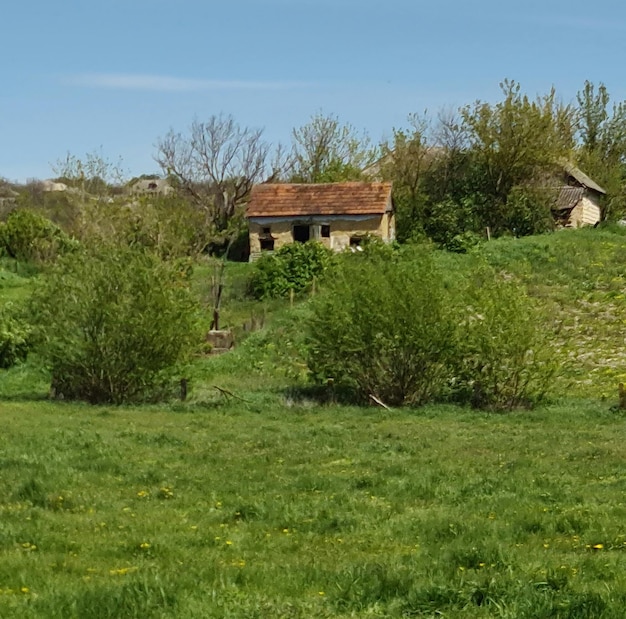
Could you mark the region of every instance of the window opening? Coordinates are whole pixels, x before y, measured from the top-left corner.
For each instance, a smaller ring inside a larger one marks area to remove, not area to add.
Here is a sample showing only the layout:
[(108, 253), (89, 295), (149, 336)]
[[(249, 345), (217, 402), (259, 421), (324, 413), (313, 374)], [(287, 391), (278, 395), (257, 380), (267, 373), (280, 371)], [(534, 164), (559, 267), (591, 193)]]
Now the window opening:
[(310, 225), (294, 225), (293, 230), (293, 241), (298, 242), (304, 243), (310, 240)]

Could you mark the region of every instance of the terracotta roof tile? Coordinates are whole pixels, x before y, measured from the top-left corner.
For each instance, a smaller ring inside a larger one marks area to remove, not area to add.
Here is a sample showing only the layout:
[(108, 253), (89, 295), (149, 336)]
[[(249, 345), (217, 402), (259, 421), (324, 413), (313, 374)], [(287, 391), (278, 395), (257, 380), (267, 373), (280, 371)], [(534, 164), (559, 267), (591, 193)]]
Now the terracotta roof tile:
[(247, 217), (268, 217), (314, 215), (349, 215), (382, 214), (392, 209), (390, 182), (348, 182), (344, 183), (312, 184), (260, 184), (253, 187), (246, 213)]

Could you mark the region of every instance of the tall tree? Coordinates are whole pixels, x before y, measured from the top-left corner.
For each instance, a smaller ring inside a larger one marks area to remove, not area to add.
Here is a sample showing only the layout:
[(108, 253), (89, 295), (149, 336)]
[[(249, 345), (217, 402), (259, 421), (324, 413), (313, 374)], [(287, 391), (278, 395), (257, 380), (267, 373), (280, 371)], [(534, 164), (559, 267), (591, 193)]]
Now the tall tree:
[(177, 188), (205, 212), (207, 222), (219, 233), (226, 230), (236, 214), (237, 208), (245, 202), (254, 183), (262, 181), (268, 172), (267, 165), (269, 145), (263, 140), (263, 130), (240, 126), (233, 117), (220, 114), (211, 116), (205, 123), (195, 119), (186, 133), (171, 131), (158, 141), (155, 159), (167, 176), (174, 181)]
[[(472, 105), (462, 108), (461, 115), (468, 135), (472, 165), (472, 179), (475, 201), (480, 211), (483, 224), (498, 232), (509, 230), (520, 235), (538, 232), (549, 219), (548, 198), (537, 201), (540, 188), (558, 166), (559, 159), (567, 156), (574, 145), (575, 116), (573, 107), (559, 103), (553, 88), (548, 94), (533, 100), (521, 92), (520, 85), (514, 81), (505, 80), (501, 85), (504, 99), (495, 105), (479, 101)], [(522, 203), (527, 207), (535, 202), (537, 209), (544, 211), (544, 216), (537, 217), (533, 214), (521, 231), (519, 216), (515, 209)], [(524, 199), (520, 201), (520, 191), (529, 188)], [(509, 203), (511, 194), (517, 198)]]
[(425, 178), (432, 167), (437, 156), (437, 152), (428, 138), (429, 122), (425, 115), (410, 114), (408, 120), (408, 128), (394, 129), (392, 141), (381, 145), (381, 157), (378, 163), (374, 166), (381, 177), (393, 181), (393, 192), (397, 213), (397, 234), (400, 241), (424, 234), (424, 228), (428, 197), (424, 189)]
[(577, 94), (578, 112), (577, 136), (579, 141), (577, 156), (578, 162), (583, 170), (607, 190), (607, 197), (604, 202), (604, 218), (620, 217), (626, 213), (626, 195), (623, 187), (626, 176), (626, 102), (615, 103), (610, 110), (610, 97), (606, 86), (602, 83), (596, 88), (591, 82), (586, 81), (582, 90)]
[(359, 134), (350, 124), (342, 124), (336, 116), (318, 113), (305, 125), (292, 131), (291, 180), (298, 182), (316, 183), (358, 180), (362, 179), (362, 170), (375, 161), (377, 150), (372, 146), (368, 136), (364, 134)]

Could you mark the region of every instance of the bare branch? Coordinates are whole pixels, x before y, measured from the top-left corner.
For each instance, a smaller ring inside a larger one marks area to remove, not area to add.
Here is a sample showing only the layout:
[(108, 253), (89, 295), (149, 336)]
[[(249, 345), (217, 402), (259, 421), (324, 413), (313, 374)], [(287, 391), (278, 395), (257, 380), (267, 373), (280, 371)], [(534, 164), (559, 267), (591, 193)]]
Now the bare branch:
[(267, 172), (267, 160), (270, 146), (262, 139), (263, 130), (239, 126), (232, 116), (212, 115), (207, 122), (193, 121), (186, 135), (171, 131), (157, 142), (155, 160), (167, 175), (176, 179), (178, 185), (206, 214), (209, 221), (217, 231), (224, 231), (239, 205), (245, 202), (254, 183), (262, 181)]

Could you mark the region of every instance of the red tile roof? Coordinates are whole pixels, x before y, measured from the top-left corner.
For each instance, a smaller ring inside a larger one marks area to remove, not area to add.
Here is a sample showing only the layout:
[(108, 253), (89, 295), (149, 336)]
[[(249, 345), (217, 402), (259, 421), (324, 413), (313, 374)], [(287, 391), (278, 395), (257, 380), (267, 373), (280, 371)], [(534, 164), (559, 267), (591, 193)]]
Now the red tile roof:
[(275, 217), (313, 215), (358, 215), (381, 214), (392, 210), (390, 182), (347, 182), (343, 183), (313, 184), (260, 184), (253, 187), (246, 213), (246, 217)]

